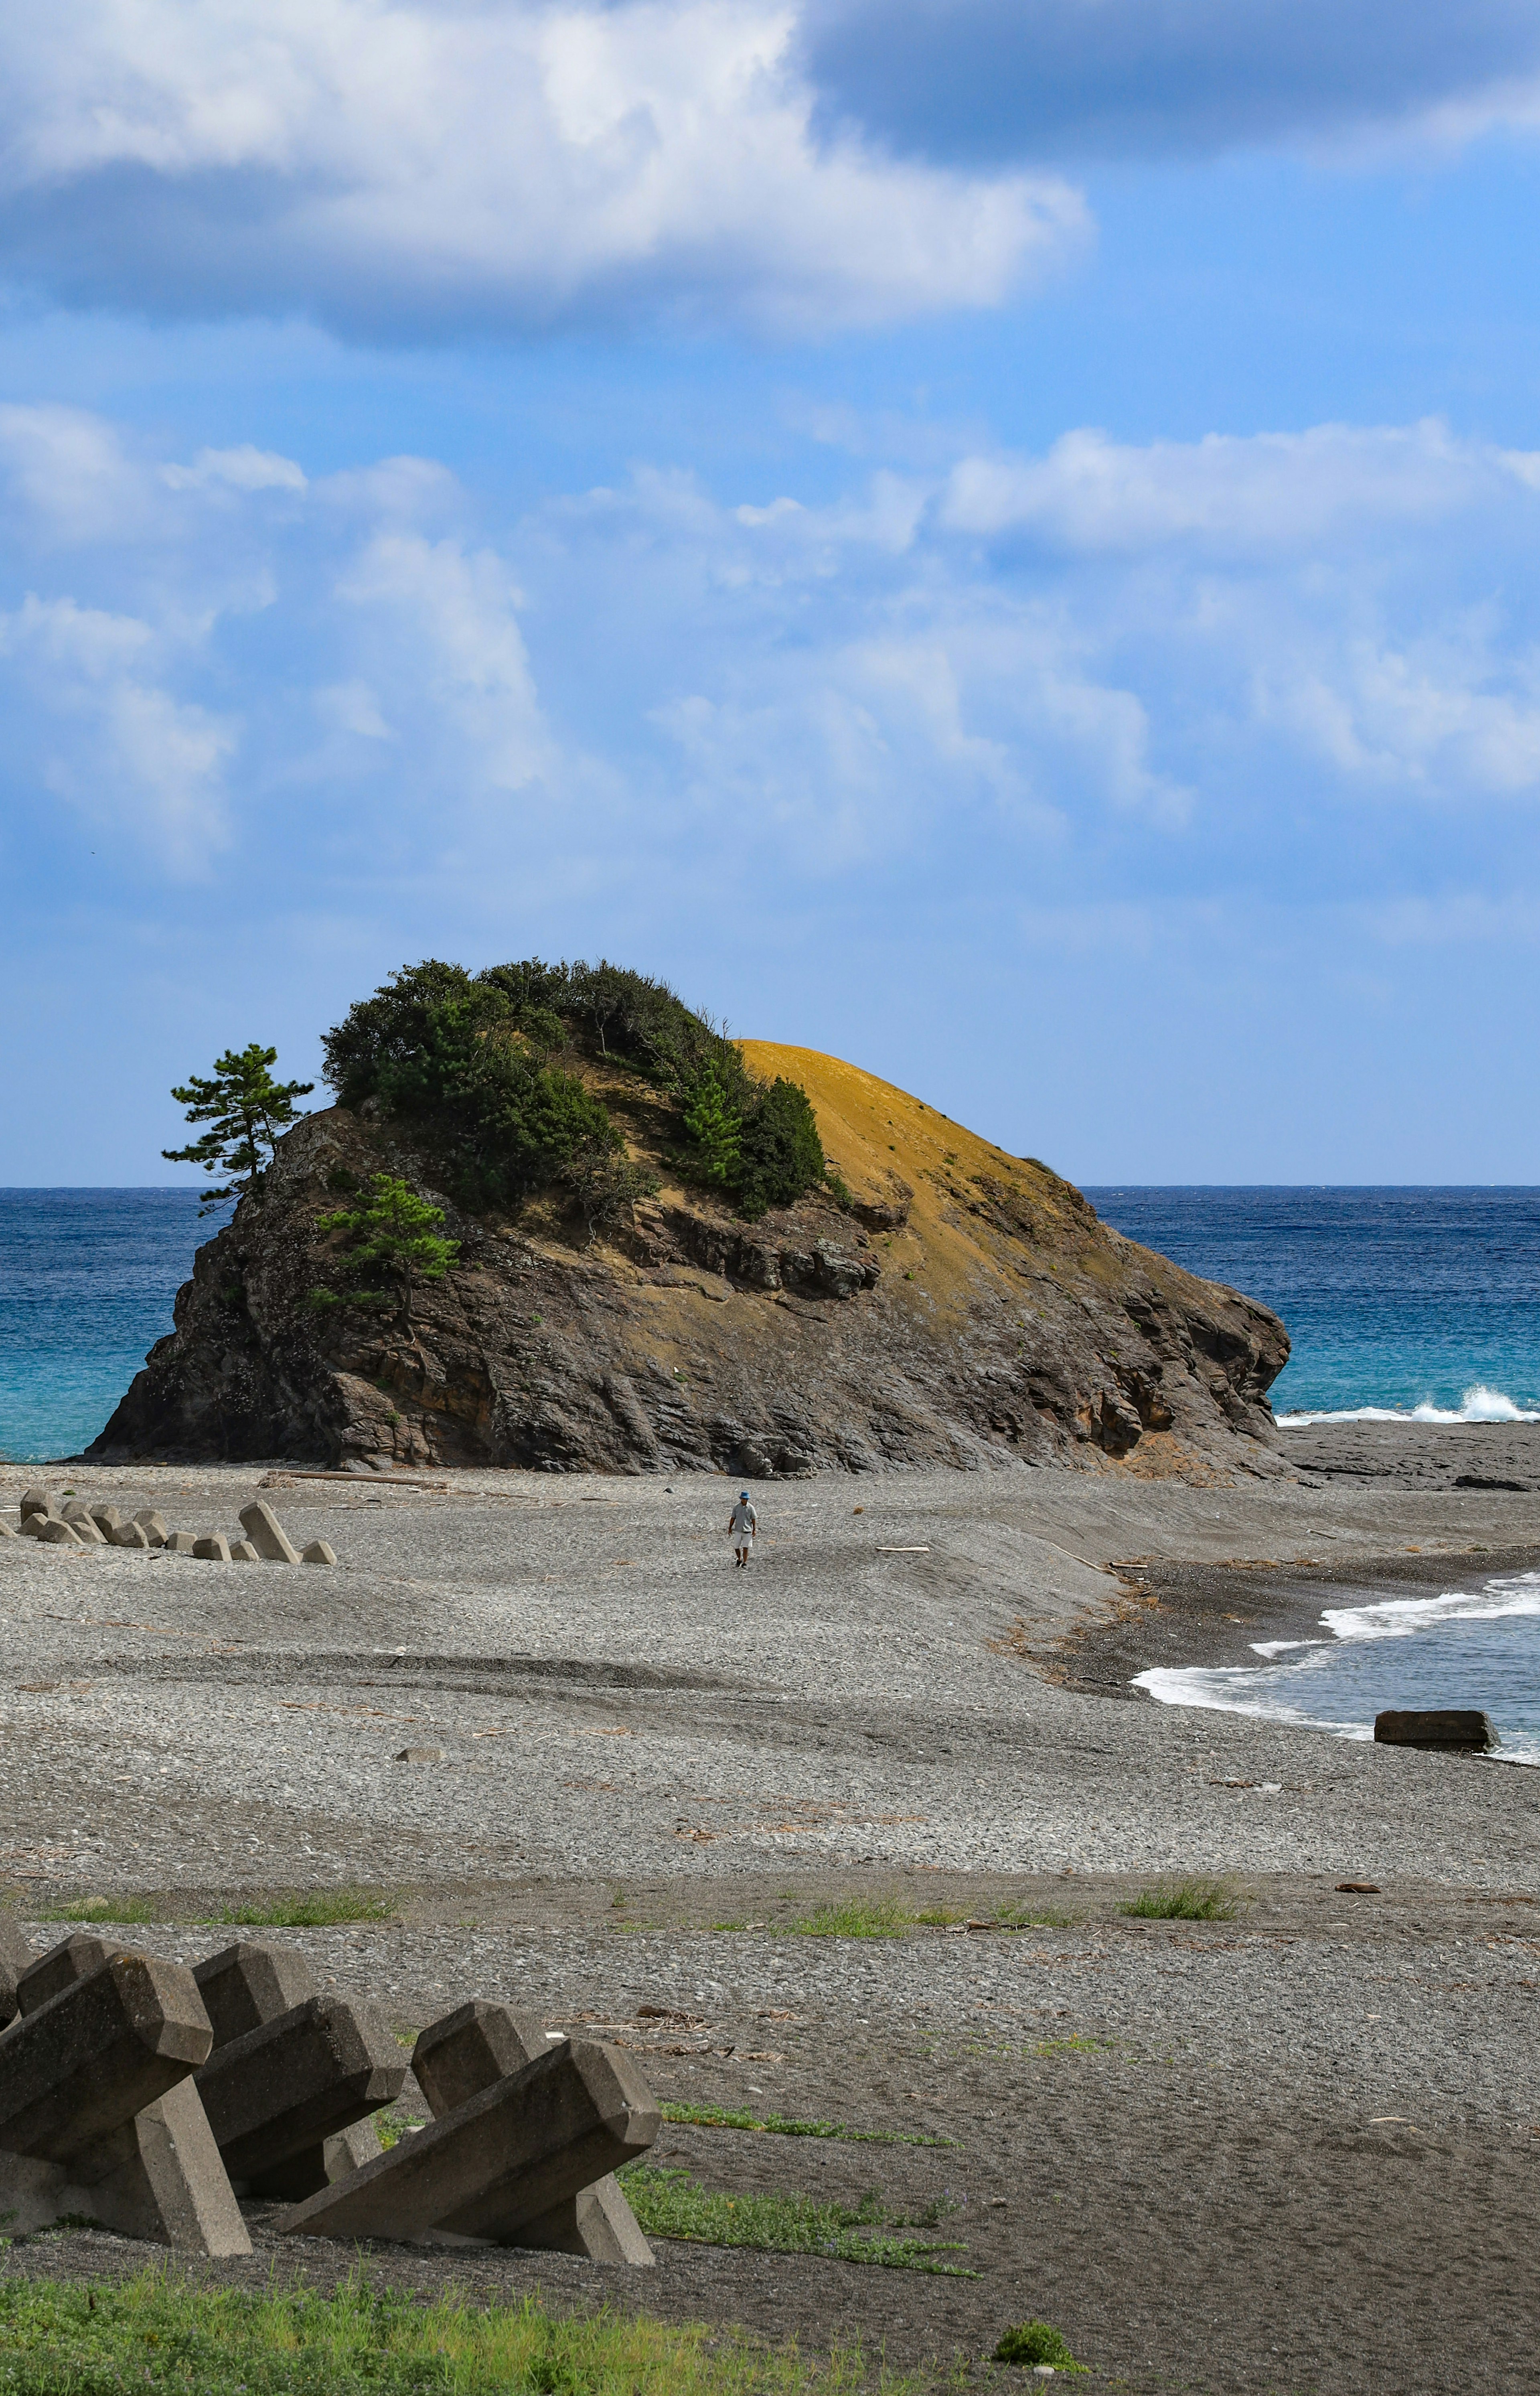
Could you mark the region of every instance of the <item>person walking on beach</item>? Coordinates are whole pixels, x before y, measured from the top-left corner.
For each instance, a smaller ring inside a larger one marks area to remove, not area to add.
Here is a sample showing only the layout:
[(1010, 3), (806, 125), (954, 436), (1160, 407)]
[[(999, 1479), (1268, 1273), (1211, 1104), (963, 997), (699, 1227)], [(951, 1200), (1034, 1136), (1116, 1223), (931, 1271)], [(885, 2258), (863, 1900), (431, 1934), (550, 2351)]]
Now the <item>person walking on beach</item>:
[(735, 1552), (735, 1568), (747, 1567), (757, 1527), (757, 1516), (747, 1491), (742, 1491), (730, 1517), (729, 1531)]

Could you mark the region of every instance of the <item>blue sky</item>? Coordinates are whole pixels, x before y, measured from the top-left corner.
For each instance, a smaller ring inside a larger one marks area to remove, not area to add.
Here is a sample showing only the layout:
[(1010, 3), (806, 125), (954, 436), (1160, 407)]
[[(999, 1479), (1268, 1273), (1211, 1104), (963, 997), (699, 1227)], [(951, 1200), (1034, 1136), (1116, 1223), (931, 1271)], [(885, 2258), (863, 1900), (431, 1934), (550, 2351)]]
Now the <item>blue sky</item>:
[(308, 1074), (323, 1028), (402, 961), (606, 953), (662, 974), (738, 1030), (841, 1052), (1081, 1180), (1540, 1180), (1533, 991), (1540, 930), (1540, 433), (1535, 304), (1540, 5), (1235, 0), (715, 0), (586, 7), (485, 0), (68, 0), (0, 26), (0, 855), (7, 905), (0, 973), (9, 1079), (0, 1183), (161, 1181), (179, 1126), (167, 1085), (254, 1036)]

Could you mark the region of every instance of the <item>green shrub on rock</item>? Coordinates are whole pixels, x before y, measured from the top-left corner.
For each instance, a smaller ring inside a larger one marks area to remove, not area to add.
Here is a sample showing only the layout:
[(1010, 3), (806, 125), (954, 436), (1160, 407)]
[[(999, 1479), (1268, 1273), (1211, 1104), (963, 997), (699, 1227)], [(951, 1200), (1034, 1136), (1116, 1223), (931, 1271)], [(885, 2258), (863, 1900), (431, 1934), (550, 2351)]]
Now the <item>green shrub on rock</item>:
[(449, 1173), (448, 1186), (467, 1207), (515, 1205), (540, 1190), (564, 1189), (593, 1233), (658, 1185), (631, 1159), (608, 1102), (568, 1068), (583, 1056), (635, 1072), (663, 1096), (683, 1137), (677, 1162), (688, 1177), (728, 1193), (751, 1218), (825, 1184), (825, 1161), (812, 1109), (801, 1086), (782, 1078), (768, 1086), (749, 1074), (739, 1045), (661, 982), (608, 962), (553, 965), (531, 958), (480, 972), (431, 959), (400, 969), (325, 1037), (325, 1077), (343, 1104), (406, 1125)]

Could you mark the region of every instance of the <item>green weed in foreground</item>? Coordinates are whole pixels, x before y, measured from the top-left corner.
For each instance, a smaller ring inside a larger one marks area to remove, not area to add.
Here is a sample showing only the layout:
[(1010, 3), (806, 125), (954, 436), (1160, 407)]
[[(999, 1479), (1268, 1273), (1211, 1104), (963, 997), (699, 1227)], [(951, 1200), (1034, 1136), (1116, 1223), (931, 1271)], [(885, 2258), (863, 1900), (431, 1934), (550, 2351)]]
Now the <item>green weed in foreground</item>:
[[(479, 2311), (452, 2296), (430, 2306), (356, 2279), (330, 2297), (302, 2290), (259, 2294), (196, 2288), (170, 2270), (152, 2270), (116, 2285), (16, 2278), (0, 2283), (0, 2389), (6, 2396), (120, 2396), (125, 2389), (185, 2396), (835, 2396), (870, 2385), (859, 2352), (838, 2353), (826, 2362), (803, 2361), (793, 2349), (762, 2351), (728, 2332), (599, 2313), (569, 2321), (551, 2317), (538, 2299)], [(920, 2380), (883, 2376), (885, 2396), (919, 2396)]]
[(855, 2129), (842, 2123), (819, 2120), (800, 2120), (773, 2114), (762, 2117), (747, 2112), (703, 2104), (670, 2102), (659, 2106), (663, 2119), (670, 2123), (849, 2142), (938, 2148), (955, 2146), (957, 2141), (938, 2136)]
[(1227, 1921), (1236, 1918), (1240, 1898), (1237, 1892), (1226, 1882), (1190, 1880), (1145, 1889), (1132, 1901), (1122, 1904), (1118, 1910), (1123, 1916), (1161, 1920)]
[(1086, 2373), (1089, 2366), (1076, 2363), (1062, 2335), (1049, 2323), (1036, 2320), (1006, 2330), (996, 2346), (994, 2360), (1004, 2363), (1027, 2366), (1050, 2365), (1056, 2372)]
[(639, 2223), (649, 2236), (766, 2251), (813, 2254), (845, 2261), (951, 2276), (976, 2276), (964, 2269), (937, 2260), (941, 2255), (963, 2251), (959, 2243), (892, 2236), (892, 2229), (917, 2225), (889, 2223), (874, 2190), (854, 2209), (796, 2194), (760, 2192), (727, 2195), (706, 2190), (684, 2171), (637, 2163), (618, 2175)]
[(392, 1920), (399, 1910), (396, 1901), (387, 1893), (352, 1886), (326, 1890), (282, 1894), (269, 1900), (227, 1906), (207, 1919), (214, 1925), (276, 1927), (314, 1927)]
[(825, 1903), (808, 1915), (779, 1925), (789, 1933), (801, 1936), (870, 1938), (900, 1937), (915, 1918), (901, 1905), (887, 1899), (867, 1902), (854, 1900), (840, 1904)]
[(159, 1922), (165, 1918), (163, 1910), (146, 1897), (86, 1897), (42, 1911), (33, 1918), (40, 1921), (111, 1924), (140, 1924)]

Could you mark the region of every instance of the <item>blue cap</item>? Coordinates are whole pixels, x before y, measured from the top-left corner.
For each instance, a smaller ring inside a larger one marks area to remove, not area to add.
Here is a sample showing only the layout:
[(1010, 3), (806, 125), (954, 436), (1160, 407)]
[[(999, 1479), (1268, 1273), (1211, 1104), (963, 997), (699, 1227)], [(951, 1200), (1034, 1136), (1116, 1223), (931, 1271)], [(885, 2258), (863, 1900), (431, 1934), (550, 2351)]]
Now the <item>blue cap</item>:
[(745, 1502), (749, 1500), (749, 1493), (746, 1489), (740, 1492), (740, 1501)]

